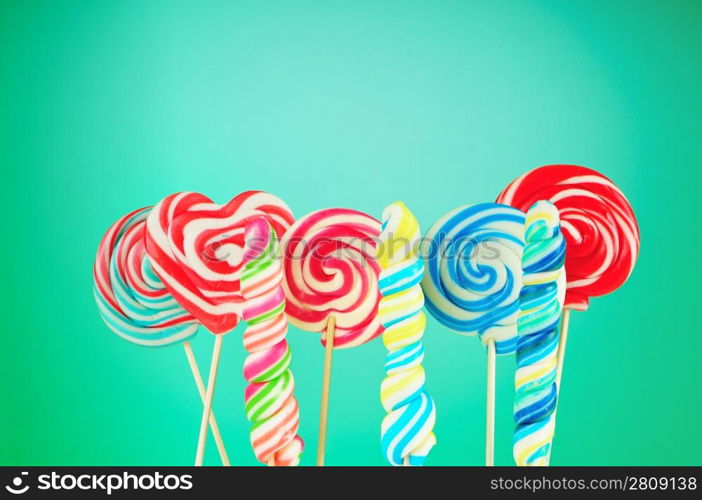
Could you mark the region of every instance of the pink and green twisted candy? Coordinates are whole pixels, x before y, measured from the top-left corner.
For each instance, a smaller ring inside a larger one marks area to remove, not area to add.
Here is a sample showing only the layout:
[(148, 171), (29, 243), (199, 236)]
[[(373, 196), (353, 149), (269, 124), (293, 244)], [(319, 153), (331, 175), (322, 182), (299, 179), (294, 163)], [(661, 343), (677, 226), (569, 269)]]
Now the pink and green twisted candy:
[(299, 412), (297, 400), (294, 396), (294, 379), (290, 369), (291, 353), (286, 338), (288, 323), (285, 313), (285, 296), (282, 288), (283, 270), (278, 254), (278, 243), (276, 234), (264, 217), (249, 222), (245, 231), (246, 246), (241, 277), (241, 291), (245, 300), (243, 317), (248, 325), (243, 337), (244, 346), (248, 353), (244, 366), (244, 376), (248, 383), (245, 393), (245, 409), (247, 417), (252, 423), (250, 439), (258, 460), (269, 465), (284, 466), (298, 465), (304, 445), (297, 433), (299, 426)]

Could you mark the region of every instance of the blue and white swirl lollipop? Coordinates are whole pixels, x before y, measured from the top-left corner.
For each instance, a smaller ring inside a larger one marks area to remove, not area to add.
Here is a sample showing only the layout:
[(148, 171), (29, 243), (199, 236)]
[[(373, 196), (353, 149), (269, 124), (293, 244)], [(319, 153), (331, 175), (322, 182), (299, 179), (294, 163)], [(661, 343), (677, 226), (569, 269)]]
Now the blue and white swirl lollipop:
[(488, 384), (486, 464), (492, 466), (494, 435), (494, 354), (510, 354), (516, 350), (518, 337), (519, 298), (522, 285), (522, 257), (524, 246), (524, 233), (525, 213), (509, 206), (492, 202), (460, 207), (444, 215), (426, 233), (420, 249), (426, 265), (426, 271), (421, 283), (428, 311), (442, 324), (457, 333), (470, 336), (477, 335), (488, 350)]
[(422, 282), (427, 308), (438, 321), (459, 334), (479, 336), (485, 346), (493, 339), (497, 354), (510, 354), (517, 349), (517, 324), (522, 276), (521, 260), (524, 246), (524, 213), (506, 205), (491, 203), (485, 203), (456, 208), (437, 221), (426, 234), (421, 249), (427, 268)]

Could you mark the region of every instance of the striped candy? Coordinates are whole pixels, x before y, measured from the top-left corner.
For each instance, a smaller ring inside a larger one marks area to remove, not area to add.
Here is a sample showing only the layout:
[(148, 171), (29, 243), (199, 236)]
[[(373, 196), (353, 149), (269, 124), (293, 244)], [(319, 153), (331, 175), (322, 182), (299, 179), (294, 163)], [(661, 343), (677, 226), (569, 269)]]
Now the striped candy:
[(147, 346), (166, 346), (186, 340), (195, 335), (198, 328), (198, 322), (174, 300), (153, 270), (145, 252), (144, 241), (145, 221), (151, 209), (147, 207), (132, 212), (124, 216), (111, 225), (99, 244), (94, 266), (94, 294), (101, 317), (112, 331), (131, 342)]
[(216, 334), (226, 333), (235, 327), (239, 320), (243, 306), (239, 280), (241, 275), (245, 225), (253, 219), (264, 215), (280, 236), (295, 218), (282, 200), (270, 194), (257, 191), (248, 191), (237, 196), (225, 205), (217, 205), (204, 195), (186, 192), (170, 195), (157, 204), (147, 219), (146, 248), (155, 270), (175, 299), (210, 331)]
[(279, 256), (277, 238), (275, 232), (267, 220), (262, 217), (248, 223), (245, 230), (246, 249), (243, 258), (243, 270), (241, 274), (241, 291), (245, 301), (243, 317), (248, 325), (243, 338), (244, 346), (249, 353), (244, 364), (244, 376), (249, 383), (245, 393), (245, 409), (247, 417), (252, 423), (251, 442), (258, 460), (269, 465), (290, 466), (298, 464), (303, 447), (302, 439), (297, 435), (299, 424), (299, 413), (297, 401), (293, 395), (294, 381), (290, 368), (291, 354), (286, 339), (288, 325), (285, 313), (285, 299), (282, 288), (283, 270)]
[(281, 241), (284, 257), (286, 311), (292, 324), (302, 329), (314, 332), (322, 332), (332, 314), (335, 318), (336, 324), (334, 342), (334, 348), (348, 348), (368, 342), (382, 333), (382, 327), (377, 317), (378, 304), (380, 299), (378, 284), (379, 267), (375, 259), (377, 241), (380, 231), (380, 223), (372, 217), (361, 212), (344, 209), (324, 209), (310, 214), (296, 221), (285, 234)]
[(520, 308), (518, 324), (519, 340), (516, 356), (517, 368), (515, 379), (515, 390), (514, 417), (517, 425), (514, 434), (513, 452), (517, 465), (548, 465), (555, 424), (555, 413), (557, 397), (556, 377), (557, 353), (559, 340), (558, 327), (565, 288), (565, 274), (563, 267), (566, 250), (565, 240), (560, 230), (558, 211), (549, 201), (541, 201), (534, 204), (527, 213), (525, 227), (525, 245), (523, 259), (523, 286), (520, 296)]
[(495, 340), (496, 354), (507, 354), (515, 351), (517, 344), (517, 323), (522, 274), (521, 263), (524, 241), (524, 213), (509, 206), (491, 203), (485, 203), (457, 208), (439, 219), (428, 231), (421, 246), (421, 252), (425, 260), (427, 270), (421, 282), (425, 295), (427, 309), (440, 323), (461, 334), (478, 335), (486, 346), (489, 339)]
[(538, 200), (549, 200), (558, 208), (562, 229), (567, 243), (565, 265), (568, 275), (565, 307), (585, 311), (589, 304), (589, 297), (602, 295), (612, 292), (624, 283), (632, 272), (637, 259), (640, 243), (639, 228), (632, 208), (622, 192), (612, 181), (595, 170), (575, 165), (550, 165), (537, 168), (515, 179), (499, 196), (497, 200), (525, 211)]
[(381, 401), (387, 413), (381, 425), (381, 444), (383, 452), (389, 462), (394, 465), (403, 465), (407, 456), (410, 465), (422, 465), (436, 440), (433, 430), (435, 419), (435, 407), (432, 399), (425, 390), (425, 373), (422, 363), (424, 356), (424, 347), (422, 341), (426, 320), (423, 310), (424, 297), (419, 283), (424, 273), (424, 266), (418, 255), (418, 246), (421, 234), (417, 220), (403, 203), (397, 202), (385, 208), (377, 258), (381, 269), (379, 285), (382, 298), (380, 302), (378, 315), (384, 330), (382, 339), (388, 351), (385, 364), (386, 376), (381, 385)]

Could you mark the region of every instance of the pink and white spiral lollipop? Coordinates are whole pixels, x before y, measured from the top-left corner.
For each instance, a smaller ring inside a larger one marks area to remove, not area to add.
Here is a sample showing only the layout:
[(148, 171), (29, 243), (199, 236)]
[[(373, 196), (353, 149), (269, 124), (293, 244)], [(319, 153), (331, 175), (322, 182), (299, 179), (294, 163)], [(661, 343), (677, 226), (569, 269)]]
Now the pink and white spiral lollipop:
[(321, 341), (325, 347), (325, 357), (317, 461), (317, 465), (324, 465), (328, 404), (329, 400), (332, 353), (334, 348), (349, 348), (363, 344), (380, 335), (383, 330), (378, 317), (378, 306), (381, 298), (378, 282), (380, 269), (375, 257), (381, 226), (380, 222), (368, 215), (358, 211), (335, 208), (314, 212), (298, 220), (285, 234), (282, 240), (285, 277), (284, 288), (287, 301), (286, 310), (290, 320), (295, 326), (311, 332), (327, 332)]
[(294, 325), (306, 331), (323, 332), (331, 316), (335, 318), (334, 348), (349, 348), (363, 344), (380, 335), (383, 329), (377, 316), (380, 294), (378, 286), (379, 266), (374, 257), (381, 228), (380, 222), (369, 215), (354, 210), (334, 208), (319, 210), (300, 219), (286, 232), (281, 241), (285, 258), (284, 263), (285, 276), (284, 287), (287, 300), (286, 312)]

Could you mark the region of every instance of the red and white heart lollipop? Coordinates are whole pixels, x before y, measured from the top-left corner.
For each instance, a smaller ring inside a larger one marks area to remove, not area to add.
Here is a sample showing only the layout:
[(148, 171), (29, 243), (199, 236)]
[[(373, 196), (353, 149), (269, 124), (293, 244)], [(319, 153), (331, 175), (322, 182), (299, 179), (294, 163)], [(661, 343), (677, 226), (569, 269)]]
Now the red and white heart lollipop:
[(203, 194), (188, 192), (178, 193), (168, 196), (156, 205), (147, 219), (146, 248), (155, 270), (175, 299), (211, 332), (217, 334), (227, 333), (236, 326), (241, 316), (244, 300), (240, 291), (240, 279), (243, 263), (245, 226), (248, 222), (262, 216), (267, 219), (280, 237), (293, 222), (294, 218), (288, 206), (279, 198), (271, 194), (259, 191), (248, 191), (240, 194), (224, 205), (217, 204)]

